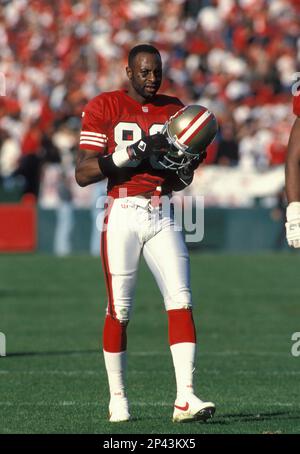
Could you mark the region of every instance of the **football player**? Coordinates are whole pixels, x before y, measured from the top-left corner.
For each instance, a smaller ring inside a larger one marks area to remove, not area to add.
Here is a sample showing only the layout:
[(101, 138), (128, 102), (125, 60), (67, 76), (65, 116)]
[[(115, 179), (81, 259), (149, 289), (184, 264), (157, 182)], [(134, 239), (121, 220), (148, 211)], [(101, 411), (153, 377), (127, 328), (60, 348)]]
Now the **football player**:
[(288, 244), (295, 248), (300, 248), (300, 90), (293, 96), (293, 109), (294, 113), (297, 117), (294, 122), (290, 135), (288, 145), (288, 150), (285, 169), (286, 175), (286, 192), (288, 203), (286, 214), (287, 219), (286, 226), (286, 233)]
[[(109, 417), (110, 422), (129, 421), (130, 413), (125, 384), (127, 339), (126, 330), (130, 317), (139, 259), (142, 252), (157, 282), (163, 296), (168, 317), (169, 341), (175, 371), (177, 391), (173, 415), (173, 421), (205, 420), (212, 416), (215, 410), (214, 403), (203, 401), (194, 394), (193, 378), (196, 342), (196, 335), (192, 312), (192, 302), (190, 284), (189, 257), (182, 233), (175, 228), (173, 214), (163, 214), (159, 203), (154, 203), (155, 198), (170, 194), (174, 190), (179, 190), (191, 183), (195, 169), (206, 155), (203, 149), (192, 155), (187, 152), (192, 149), (187, 144), (196, 145), (203, 128), (212, 118), (204, 109), (188, 110), (182, 112), (188, 126), (181, 130), (181, 141), (172, 145), (171, 127), (162, 129), (167, 120), (184, 106), (176, 97), (157, 94), (162, 80), (162, 61), (158, 50), (151, 45), (139, 45), (130, 50), (126, 71), (129, 82), (129, 90), (119, 90), (98, 95), (89, 102), (84, 109), (76, 169), (76, 180), (81, 187), (108, 178), (108, 194), (113, 201), (107, 209), (101, 239), (101, 254), (108, 298), (103, 334), (103, 351), (110, 392)], [(180, 114), (173, 122), (180, 123)]]

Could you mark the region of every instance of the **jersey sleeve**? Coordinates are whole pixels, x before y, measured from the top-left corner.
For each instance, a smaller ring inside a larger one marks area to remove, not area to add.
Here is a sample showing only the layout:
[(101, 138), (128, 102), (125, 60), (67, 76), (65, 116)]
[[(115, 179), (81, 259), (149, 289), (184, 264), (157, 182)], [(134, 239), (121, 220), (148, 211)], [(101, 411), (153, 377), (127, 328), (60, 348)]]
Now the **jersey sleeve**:
[(80, 135), (80, 141), (79, 148), (82, 149), (97, 151), (102, 154), (105, 154), (107, 150), (107, 121), (105, 118), (105, 108), (104, 101), (99, 97), (93, 99), (86, 105), (82, 114), (82, 127)]
[(296, 116), (300, 117), (300, 91), (298, 91), (293, 97), (293, 111)]

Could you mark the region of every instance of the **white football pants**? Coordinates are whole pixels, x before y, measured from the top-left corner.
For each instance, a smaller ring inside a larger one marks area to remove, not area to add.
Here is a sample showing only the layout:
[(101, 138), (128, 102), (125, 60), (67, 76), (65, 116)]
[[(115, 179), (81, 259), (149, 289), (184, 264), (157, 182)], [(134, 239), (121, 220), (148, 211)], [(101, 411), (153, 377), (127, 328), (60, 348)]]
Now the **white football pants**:
[(107, 313), (123, 323), (129, 322), (131, 312), (137, 272), (141, 251), (154, 276), (162, 294), (166, 310), (191, 308), (190, 274), (189, 267), (189, 257), (182, 233), (176, 226), (173, 213), (160, 207), (152, 207), (150, 200), (140, 196), (115, 199), (108, 210), (106, 216), (106, 223), (103, 228), (101, 243), (101, 254), (107, 289), (108, 297)]

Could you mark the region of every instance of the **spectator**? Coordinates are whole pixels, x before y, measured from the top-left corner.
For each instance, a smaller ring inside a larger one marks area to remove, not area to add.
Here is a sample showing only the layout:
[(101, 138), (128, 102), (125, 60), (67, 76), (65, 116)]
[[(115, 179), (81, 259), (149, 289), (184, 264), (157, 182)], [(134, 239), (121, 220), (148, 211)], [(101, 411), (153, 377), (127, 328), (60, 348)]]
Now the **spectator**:
[(218, 145), (216, 160), (217, 164), (228, 166), (237, 165), (238, 161), (238, 144), (235, 138), (236, 136), (232, 125), (228, 123), (222, 127), (221, 132), (221, 138)]
[(60, 178), (58, 185), (59, 205), (58, 205), (56, 214), (57, 216), (55, 233), (54, 240), (54, 253), (59, 256), (64, 256), (70, 254), (72, 250), (71, 237), (73, 229), (74, 223), (74, 215), (72, 199), (71, 183), (67, 175), (62, 172)]
[[(237, 2), (232, 0), (152, 0), (148, 2), (128, 0), (121, 2), (114, 0), (69, 0), (61, 1), (12, 0), (4, 2), (0, 11), (0, 35), (1, 55), (0, 70), (6, 77), (6, 97), (0, 97), (0, 128), (22, 148), (21, 170), (28, 180), (28, 166), (24, 162), (30, 163), (32, 182), (27, 189), (38, 195), (38, 178), (41, 162), (53, 162), (55, 152), (46, 131), (52, 131), (52, 142), (58, 149), (55, 138), (56, 134), (74, 135), (74, 129), (70, 122), (79, 120), (83, 106), (95, 94), (125, 84), (124, 66), (128, 49), (139, 42), (151, 42), (161, 50), (166, 70), (162, 92), (178, 95), (185, 103), (203, 103), (216, 114), (224, 134), (207, 163), (229, 164), (250, 165), (254, 168), (265, 169), (277, 162), (279, 154), (276, 150), (276, 125), (279, 121), (285, 129), (292, 123), (290, 93), (291, 75), (299, 69), (300, 3), (296, 0), (250, 0)], [(72, 159), (72, 154), (66, 152), (59, 159)], [(225, 130), (228, 121), (233, 131)], [(234, 131), (236, 141), (231, 137)]]

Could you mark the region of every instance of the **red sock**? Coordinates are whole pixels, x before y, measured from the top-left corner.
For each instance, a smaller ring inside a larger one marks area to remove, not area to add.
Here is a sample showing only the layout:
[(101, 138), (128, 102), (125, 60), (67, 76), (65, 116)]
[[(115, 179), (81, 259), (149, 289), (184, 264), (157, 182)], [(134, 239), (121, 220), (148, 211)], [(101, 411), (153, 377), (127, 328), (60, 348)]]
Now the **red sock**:
[(103, 333), (103, 349), (107, 352), (116, 353), (121, 352), (126, 350), (127, 346), (127, 336), (126, 332), (127, 324), (120, 323), (118, 319), (113, 318), (109, 313), (105, 318), (104, 328)]
[(168, 316), (169, 330), (168, 332), (169, 336), (169, 342), (170, 346), (174, 344), (181, 343), (185, 342), (196, 343), (196, 335), (194, 322), (192, 313), (192, 309), (176, 309), (167, 311)]

